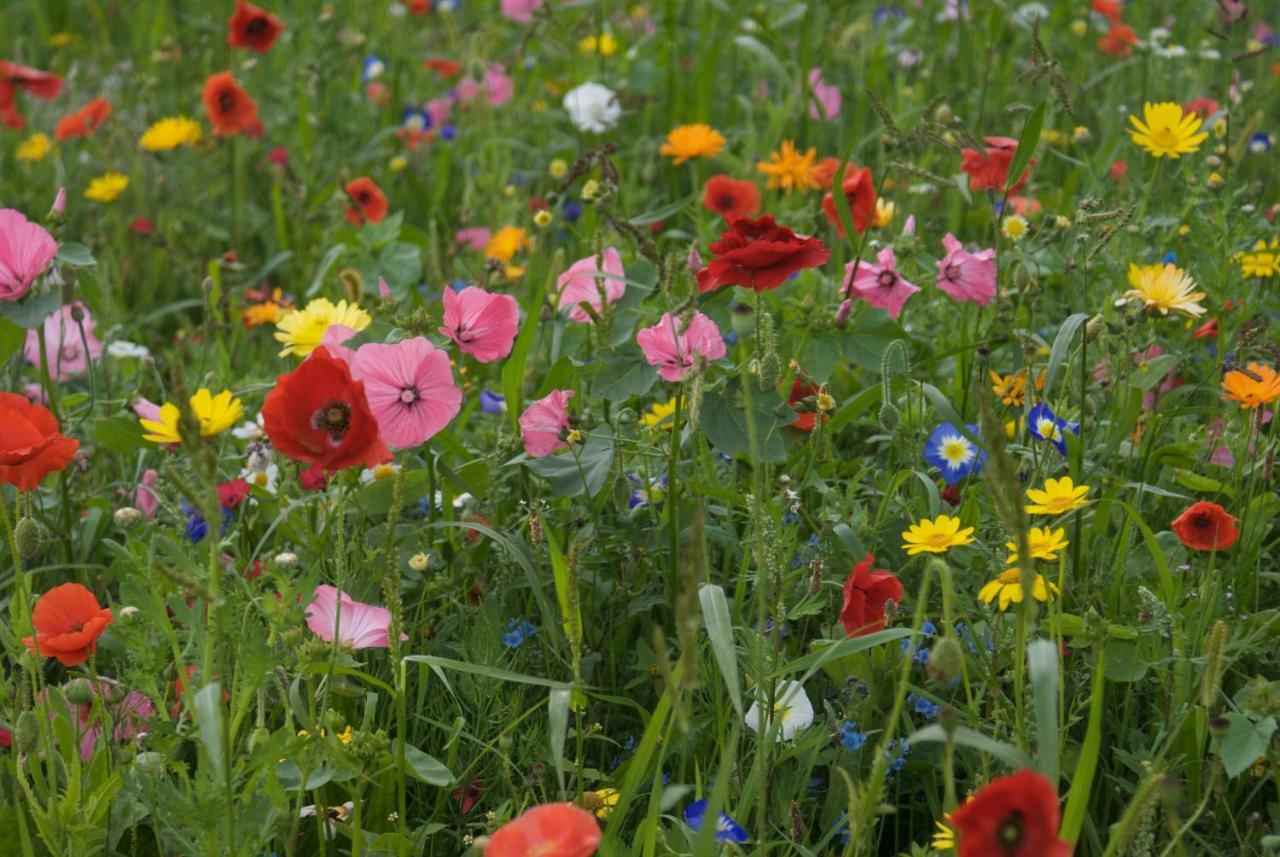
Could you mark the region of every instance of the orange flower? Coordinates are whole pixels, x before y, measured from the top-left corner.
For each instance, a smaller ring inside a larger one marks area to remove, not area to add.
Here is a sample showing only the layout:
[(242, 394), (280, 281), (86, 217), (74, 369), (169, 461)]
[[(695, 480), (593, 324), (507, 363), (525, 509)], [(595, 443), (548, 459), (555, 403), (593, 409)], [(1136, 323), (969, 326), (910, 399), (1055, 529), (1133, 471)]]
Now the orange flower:
[(588, 857), (595, 853), (600, 841), (600, 830), (592, 814), (570, 803), (555, 803), (536, 806), (506, 824), (491, 837), (484, 851), (484, 857)]
[(228, 43), (233, 48), (245, 47), (261, 53), (269, 50), (285, 27), (280, 20), (268, 12), (243, 0), (236, 0), (235, 12), (229, 22)]
[(760, 208), (760, 194), (754, 182), (734, 179), (726, 175), (715, 175), (705, 183), (702, 205), (706, 208), (720, 214), (727, 220), (753, 216)]
[(77, 583), (67, 583), (49, 590), (37, 600), (32, 613), (32, 620), (37, 636), (24, 638), (23, 643), (32, 651), (47, 657), (55, 657), (65, 666), (72, 667), (84, 662), (95, 649), (98, 638), (113, 621), (112, 610), (101, 607), (90, 590)]
[[(842, 187), (849, 206), (850, 218), (855, 230), (860, 234), (864, 233), (870, 225), (875, 210), (877, 197), (871, 170), (865, 167), (859, 168), (851, 163), (846, 166)], [(829, 192), (824, 195), (822, 206), (827, 218), (836, 228), (839, 235), (843, 237), (846, 231), (836, 212), (836, 201), (834, 192)]]
[(203, 99), (207, 114), (216, 134), (223, 135), (233, 135), (243, 132), (253, 133), (258, 126), (258, 105), (238, 84), (230, 72), (221, 72), (209, 76), (204, 84)]
[(353, 225), (358, 226), (365, 222), (378, 223), (386, 217), (388, 210), (387, 198), (373, 180), (367, 177), (360, 177), (344, 185), (344, 191), (355, 207), (347, 209), (345, 216)]
[(1246, 370), (1235, 369), (1227, 373), (1221, 383), (1225, 398), (1229, 400), (1239, 402), (1244, 409), (1253, 409), (1270, 404), (1280, 398), (1280, 377), (1275, 369), (1269, 365), (1250, 362)]
[(108, 101), (102, 98), (97, 98), (77, 112), (64, 117), (58, 122), (55, 131), (55, 138), (60, 141), (73, 137), (80, 137), (87, 136), (97, 129), (112, 113), (112, 106)]
[(1115, 56), (1128, 56), (1131, 52), (1132, 48), (1138, 41), (1136, 34), (1132, 28), (1118, 20), (1112, 20), (1109, 32), (1098, 43), (1099, 50), (1107, 54)]
[(9, 484), (20, 490), (33, 490), (49, 473), (63, 470), (74, 456), (79, 446), (79, 441), (65, 437), (60, 433), (57, 420), (45, 407), (30, 403), (24, 396), (0, 391), (0, 426), (5, 427), (0, 434), (0, 484)]
[(1238, 520), (1225, 511), (1219, 504), (1209, 501), (1199, 501), (1187, 508), (1171, 525), (1174, 532), (1184, 545), (1195, 550), (1210, 551), (1225, 550), (1237, 541), (1239, 533), (1237, 527)]

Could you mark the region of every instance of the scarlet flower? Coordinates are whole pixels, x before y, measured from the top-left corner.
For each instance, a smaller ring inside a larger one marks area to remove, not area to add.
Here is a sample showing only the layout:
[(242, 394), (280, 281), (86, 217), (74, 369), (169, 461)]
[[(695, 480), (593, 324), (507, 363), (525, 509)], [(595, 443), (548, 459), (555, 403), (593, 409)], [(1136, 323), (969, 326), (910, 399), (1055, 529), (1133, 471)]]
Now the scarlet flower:
[(1132, 52), (1132, 46), (1138, 43), (1135, 31), (1127, 25), (1117, 19), (1111, 21), (1110, 29), (1106, 35), (1098, 41), (1098, 47), (1101, 52), (1114, 56), (1126, 57)]
[(863, 636), (883, 629), (886, 604), (890, 601), (901, 603), (905, 591), (899, 579), (889, 571), (871, 569), (875, 557), (869, 552), (863, 561), (857, 564), (844, 583), (844, 595), (840, 618), (849, 637)]
[(1109, 175), (1112, 180), (1117, 182), (1121, 181), (1126, 177), (1128, 169), (1127, 163), (1121, 159), (1115, 159), (1109, 167)]
[(230, 72), (220, 72), (209, 76), (204, 84), (203, 99), (206, 112), (216, 134), (229, 136), (244, 132), (252, 134), (255, 129), (260, 127), (258, 120), (258, 105), (239, 85)]
[(1218, 101), (1208, 97), (1200, 96), (1189, 101), (1184, 107), (1186, 112), (1195, 114), (1203, 120), (1207, 120), (1211, 116), (1219, 111), (1220, 105)]
[(56, 657), (64, 666), (71, 667), (83, 663), (96, 647), (96, 642), (108, 625), (112, 624), (113, 617), (111, 609), (101, 607), (90, 590), (78, 583), (67, 583), (53, 588), (42, 595), (33, 607), (32, 622), (36, 631), (35, 637), (26, 637), (22, 641), (27, 648), (45, 657)]
[(1194, 339), (1217, 338), (1219, 334), (1218, 325), (1218, 319), (1215, 317), (1211, 317), (1194, 331), (1192, 335)]
[(751, 181), (734, 179), (726, 175), (715, 175), (705, 183), (702, 204), (704, 208), (718, 213), (730, 222), (739, 218), (753, 216), (760, 208), (760, 193), (755, 183)]
[[(1017, 141), (1011, 138), (996, 136), (988, 136), (983, 138), (988, 145), (983, 153), (970, 148), (963, 148), (962, 153), (963, 158), (961, 168), (970, 178), (969, 186), (971, 191), (986, 189), (1003, 190), (1008, 177), (1008, 171), (1017, 148)], [(1013, 187), (1009, 188), (1009, 193), (1016, 193), (1025, 183), (1028, 177), (1029, 170), (1025, 170)], [(1032, 158), (1029, 165), (1034, 165), (1037, 161)]]
[(431, 0), (408, 0), (407, 8), (411, 15), (420, 15), (429, 12), (431, 8)]
[(348, 221), (357, 227), (365, 222), (378, 223), (384, 219), (388, 211), (388, 202), (380, 188), (369, 177), (360, 177), (344, 185), (344, 191), (355, 206), (346, 210), (345, 215)]
[(0, 434), (0, 484), (9, 484), (20, 490), (33, 490), (49, 473), (63, 470), (73, 458), (79, 446), (79, 441), (64, 437), (60, 432), (56, 418), (42, 405), (30, 403), (24, 396), (0, 391), (0, 424), (4, 429)]
[(316, 465), (312, 465), (299, 473), (299, 481), (303, 489), (309, 491), (321, 491), (327, 489), (328, 478), (323, 468)]
[(218, 485), (219, 504), (222, 509), (230, 509), (237, 506), (247, 498), (250, 492), (250, 487), (247, 481), (241, 477)]
[(429, 58), (423, 62), (423, 67), (434, 72), (442, 78), (447, 79), (451, 78), (459, 74), (462, 69), (462, 64), (456, 61), (442, 58)]
[(533, 807), (500, 828), (490, 839), (484, 851), (484, 857), (589, 857), (597, 850), (601, 838), (598, 825), (592, 814), (570, 803), (552, 803)]
[(834, 157), (827, 157), (820, 159), (815, 165), (812, 174), (819, 184), (819, 189), (826, 191), (831, 190), (834, 182), (835, 175), (841, 163), (841, 159)]
[(57, 140), (61, 141), (74, 137), (82, 137), (87, 136), (97, 129), (113, 112), (112, 106), (106, 99), (96, 98), (79, 111), (62, 118), (58, 123), (55, 130), (55, 136)]
[[(816, 396), (820, 391), (820, 386), (812, 383), (807, 383), (798, 376), (794, 381), (787, 404), (793, 406), (812, 396)], [(811, 431), (815, 428), (817, 413), (811, 410), (802, 412), (797, 411), (795, 420), (791, 424), (793, 428), (803, 431)]]
[(1209, 501), (1198, 501), (1190, 506), (1177, 518), (1172, 522), (1172, 529), (1184, 545), (1195, 550), (1210, 551), (1224, 550), (1234, 544), (1238, 538), (1237, 519), (1229, 514), (1219, 504)]
[(293, 459), (309, 463), (330, 472), (358, 465), (372, 467), (390, 460), (391, 454), (379, 435), (377, 424), (366, 401), (363, 383), (353, 379), (346, 362), (332, 357), (324, 346), (319, 346), (296, 370), (280, 377), (265, 399), (262, 409), (265, 432), (276, 450)]
[(236, 0), (235, 11), (229, 22), (228, 43), (232, 48), (247, 48), (262, 53), (268, 51), (286, 26), (277, 18), (263, 9), (249, 3), (245, 0)]
[(7, 749), (11, 747), (12, 743), (12, 733), (8, 730), (0, 726), (0, 747)]
[(1058, 798), (1053, 784), (1044, 776), (1028, 768), (1017, 773), (994, 780), (952, 813), (949, 824), (959, 835), (957, 857), (1070, 857), (1071, 846), (1058, 838), (1060, 814)]
[(1123, 7), (1121, 0), (1092, 0), (1092, 6), (1093, 10), (1111, 21), (1115, 21), (1119, 20)]
[(700, 292), (712, 291), (724, 285), (739, 285), (759, 291), (775, 288), (800, 269), (823, 266), (831, 254), (819, 239), (798, 235), (790, 229), (776, 224), (771, 214), (757, 220), (742, 218), (732, 222), (729, 231), (722, 233), (720, 240), (711, 244), (708, 249), (719, 256), (696, 274)]
[[(850, 164), (846, 166), (842, 187), (849, 205), (849, 212), (856, 232), (860, 234), (865, 233), (873, 218), (877, 197), (871, 170), (865, 167), (858, 168)], [(835, 207), (835, 192), (829, 192), (823, 197), (822, 206), (827, 218), (836, 228), (839, 235), (843, 237), (846, 231), (838, 216)]]
[(154, 228), (152, 221), (146, 218), (138, 218), (129, 223), (129, 229), (133, 232), (139, 234), (150, 234)]
[(56, 98), (61, 91), (63, 80), (59, 75), (40, 71), (15, 63), (0, 60), (0, 123), (19, 131), (25, 126), (25, 120), (15, 103), (15, 95), (19, 88), (36, 97), (49, 100)]

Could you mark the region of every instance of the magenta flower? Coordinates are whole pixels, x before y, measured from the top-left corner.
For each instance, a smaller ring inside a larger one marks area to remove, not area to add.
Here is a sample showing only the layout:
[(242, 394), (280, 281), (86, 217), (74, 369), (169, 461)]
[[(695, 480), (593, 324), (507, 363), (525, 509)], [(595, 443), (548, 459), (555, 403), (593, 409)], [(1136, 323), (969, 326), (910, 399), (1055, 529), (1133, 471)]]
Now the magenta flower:
[[(100, 358), (103, 347), (94, 334), (95, 324), (87, 307), (80, 303), (62, 306), (59, 310), (49, 314), (44, 320), (45, 354), (50, 378), (55, 381), (61, 381), (87, 370), (90, 361)], [(40, 340), (36, 331), (30, 330), (23, 349), (26, 359), (38, 368), (41, 364)], [(74, 320), (73, 315), (77, 310), (83, 315), (79, 324)]]
[[(595, 254), (579, 260), (557, 278), (558, 308), (562, 310), (569, 308), (568, 317), (573, 321), (581, 323), (591, 323), (591, 316), (579, 304), (586, 303), (598, 313), (602, 310), (604, 303), (614, 303), (626, 292), (625, 274), (619, 253), (616, 248), (608, 247), (603, 252), (603, 269), (598, 267)], [(604, 293), (603, 302), (601, 296), (602, 289)]]
[(841, 105), (841, 95), (838, 88), (823, 81), (821, 69), (816, 67), (809, 70), (808, 81), (814, 97), (810, 100), (809, 113), (810, 117), (815, 120), (830, 120), (838, 116)]
[(468, 227), (455, 231), (455, 242), (477, 252), (483, 252), (491, 236), (491, 230), (485, 227)]
[(460, 410), (462, 396), (453, 379), (448, 354), (421, 336), (392, 344), (368, 343), (359, 348), (350, 364), (353, 377), (363, 382), (369, 408), (377, 423), (381, 438), (392, 447), (407, 448), (421, 444), (445, 427)]
[(942, 240), (947, 253), (938, 263), (938, 273), (937, 286), (956, 301), (972, 302), (985, 307), (996, 295), (995, 249), (990, 248), (970, 254), (953, 235), (949, 233)]
[(58, 249), (56, 241), (44, 228), (27, 220), (22, 213), (13, 209), (1, 209), (0, 214), (0, 301), (17, 301), (25, 295), (36, 278), (48, 268)]
[(480, 362), (487, 363), (504, 358), (510, 353), (518, 331), (518, 304), (511, 295), (489, 293), (478, 286), (469, 286), (458, 292), (446, 286), (443, 293), (444, 311), (443, 324), (438, 331), (454, 341), (462, 352), (472, 355)]
[(158, 504), (158, 498), (155, 489), (158, 479), (157, 471), (153, 469), (147, 469), (143, 473), (135, 490), (134, 503), (147, 519), (153, 519), (156, 513)]
[(679, 331), (681, 320), (670, 313), (665, 313), (656, 325), (638, 331), (637, 341), (650, 365), (659, 366), (658, 375), (666, 381), (679, 382), (695, 367), (699, 356), (713, 362), (725, 356), (726, 348), (716, 323), (702, 313), (695, 313), (683, 331)]
[(514, 80), (506, 74), (504, 66), (500, 63), (490, 63), (486, 69), (483, 82), (488, 95), (490, 106), (499, 107), (511, 101), (514, 95)]
[(574, 394), (573, 390), (553, 390), (548, 396), (532, 403), (520, 416), (519, 423), (526, 453), (535, 458), (548, 456), (568, 446), (566, 436), (571, 427), (567, 411), (567, 404)]
[[(307, 623), (309, 629), (326, 642), (332, 643), (336, 638), (344, 648), (355, 650), (370, 648), (389, 648), (389, 629), (392, 616), (387, 609), (353, 600), (350, 596), (327, 584), (316, 587), (313, 601), (306, 607)], [(408, 636), (401, 634), (401, 641), (407, 640)]]
[(854, 272), (854, 262), (845, 264), (845, 282), (842, 291), (846, 295), (860, 297), (872, 305), (886, 310), (892, 319), (898, 317), (906, 300), (921, 289), (908, 281), (897, 271), (894, 251), (890, 245), (878, 253), (878, 264), (862, 263), (857, 265), (856, 276)]
[(532, 21), (534, 11), (543, 5), (544, 0), (501, 0), (500, 13), (511, 20), (521, 23), (528, 23)]

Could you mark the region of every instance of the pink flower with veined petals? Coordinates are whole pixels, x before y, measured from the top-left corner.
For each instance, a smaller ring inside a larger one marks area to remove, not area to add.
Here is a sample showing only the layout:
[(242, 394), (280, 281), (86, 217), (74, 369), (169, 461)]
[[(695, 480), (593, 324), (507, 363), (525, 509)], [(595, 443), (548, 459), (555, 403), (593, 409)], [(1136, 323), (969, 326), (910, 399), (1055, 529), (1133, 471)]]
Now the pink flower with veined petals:
[(535, 458), (548, 456), (568, 446), (564, 435), (571, 427), (567, 411), (567, 404), (574, 394), (573, 390), (553, 390), (549, 395), (531, 404), (520, 416), (519, 423), (526, 453)]
[(532, 21), (534, 11), (543, 5), (544, 0), (502, 0), (500, 8), (501, 14), (511, 20), (521, 23), (528, 23)]
[(17, 301), (25, 295), (36, 278), (48, 268), (58, 249), (56, 241), (44, 228), (27, 220), (21, 212), (13, 209), (2, 209), (0, 213), (0, 301)]
[(489, 293), (478, 286), (469, 286), (458, 292), (447, 286), (443, 293), (444, 312), (443, 324), (438, 331), (454, 341), (462, 352), (471, 355), (484, 364), (504, 358), (510, 353), (518, 331), (518, 304), (511, 295)]
[(134, 503), (147, 519), (153, 519), (156, 513), (158, 504), (158, 499), (154, 489), (158, 480), (157, 470), (147, 469), (143, 473), (135, 490)]
[(506, 74), (505, 67), (500, 63), (491, 63), (486, 69), (483, 81), (491, 106), (499, 107), (511, 101), (514, 95), (514, 80)]
[[(103, 347), (94, 334), (95, 324), (87, 307), (79, 303), (63, 306), (44, 319), (45, 353), (50, 379), (60, 381), (87, 370), (90, 361), (100, 358)], [(24, 346), (24, 354), (27, 360), (37, 367), (41, 365), (40, 339), (36, 331), (30, 330)], [(83, 315), (80, 324), (72, 318), (77, 306)]]
[(659, 367), (658, 375), (665, 380), (678, 383), (696, 366), (697, 358), (701, 356), (712, 362), (726, 356), (726, 347), (716, 323), (702, 313), (695, 313), (684, 329), (680, 330), (681, 320), (670, 313), (665, 313), (656, 325), (638, 331), (637, 340), (649, 364)]
[[(573, 321), (581, 323), (592, 323), (592, 317), (579, 304), (586, 303), (598, 313), (602, 310), (603, 304), (616, 302), (626, 292), (625, 275), (620, 255), (616, 248), (608, 247), (603, 252), (603, 270), (597, 266), (597, 257), (593, 255), (578, 260), (557, 278), (558, 308), (562, 310), (569, 308), (568, 317)], [(604, 302), (601, 298), (601, 288), (604, 292)]]
[(908, 281), (897, 271), (894, 251), (890, 245), (878, 253), (878, 264), (864, 263), (859, 264), (855, 275), (853, 262), (845, 264), (845, 283), (842, 289), (843, 294), (860, 297), (872, 305), (887, 310), (892, 319), (898, 317), (906, 300), (921, 289)]
[[(343, 647), (355, 650), (369, 648), (389, 648), (389, 629), (392, 616), (387, 609), (353, 600), (350, 596), (327, 584), (316, 587), (314, 599), (306, 608), (307, 626), (324, 641), (332, 644), (336, 637)], [(401, 641), (408, 640), (407, 635), (401, 634)]]
[(949, 233), (942, 240), (947, 253), (938, 263), (937, 287), (957, 301), (972, 302), (985, 307), (996, 295), (996, 279), (995, 250), (990, 248), (971, 253), (966, 251), (960, 241)]
[(344, 362), (350, 366), (356, 352), (352, 349), (345, 347), (344, 343), (355, 336), (359, 331), (346, 325), (338, 324), (331, 324), (325, 331), (321, 339), (320, 346), (326, 348), (331, 356)]
[(841, 95), (838, 88), (823, 81), (821, 68), (814, 67), (810, 71), (808, 77), (809, 85), (814, 97), (810, 102), (809, 111), (810, 117), (815, 120), (830, 120), (838, 116), (841, 105)]
[(360, 346), (350, 364), (352, 376), (363, 383), (366, 399), (383, 440), (394, 447), (407, 448), (421, 444), (444, 428), (460, 410), (462, 394), (454, 382), (448, 354), (421, 336), (391, 344), (371, 343)]
[(455, 242), (472, 250), (483, 252), (492, 234), (491, 229), (484, 227), (468, 227), (457, 230), (455, 234)]

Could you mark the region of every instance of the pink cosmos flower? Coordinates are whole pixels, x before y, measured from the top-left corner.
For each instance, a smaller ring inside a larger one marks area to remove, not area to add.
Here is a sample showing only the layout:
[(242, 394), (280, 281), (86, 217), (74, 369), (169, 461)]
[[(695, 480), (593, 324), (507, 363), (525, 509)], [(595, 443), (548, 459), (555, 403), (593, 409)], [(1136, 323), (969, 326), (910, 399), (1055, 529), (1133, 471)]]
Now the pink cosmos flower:
[(158, 480), (157, 470), (147, 469), (143, 473), (135, 490), (134, 503), (147, 519), (154, 518), (158, 505), (158, 498), (154, 489)]
[[(343, 647), (355, 650), (370, 648), (389, 648), (389, 629), (392, 616), (387, 609), (353, 600), (350, 596), (327, 584), (316, 587), (313, 601), (306, 608), (308, 628), (326, 642), (331, 643), (337, 638)], [(401, 634), (401, 641), (407, 640), (408, 636)]]
[(502, 0), (500, 8), (501, 14), (511, 20), (521, 23), (528, 23), (532, 21), (534, 11), (543, 5), (544, 0)]
[[(50, 378), (55, 381), (61, 381), (83, 372), (88, 368), (90, 361), (100, 358), (102, 351), (102, 344), (94, 335), (95, 324), (87, 307), (79, 303), (64, 306), (47, 316), (43, 324), (46, 348), (45, 354)], [(40, 339), (36, 331), (30, 330), (27, 335), (24, 350), (25, 358), (38, 368), (41, 363)], [(72, 314), (78, 311), (83, 315), (79, 324), (74, 319)]]
[(518, 304), (511, 295), (489, 293), (478, 286), (469, 286), (458, 292), (447, 286), (443, 292), (444, 311), (443, 324), (438, 331), (454, 341), (462, 352), (473, 355), (479, 362), (486, 363), (504, 358), (510, 353), (518, 331)]
[(860, 263), (854, 275), (854, 262), (845, 264), (845, 281), (842, 292), (848, 295), (860, 297), (872, 305), (887, 310), (892, 319), (898, 317), (906, 300), (921, 289), (902, 277), (896, 268), (896, 259), (891, 245), (878, 253), (878, 264)]
[(821, 68), (814, 67), (810, 71), (808, 77), (809, 85), (814, 97), (810, 102), (809, 111), (810, 117), (815, 120), (830, 120), (838, 116), (841, 105), (841, 95), (838, 88), (823, 81)]
[(457, 230), (455, 234), (455, 242), (478, 252), (483, 252), (492, 234), (490, 229), (485, 227), (468, 227)]
[(996, 295), (996, 280), (995, 249), (989, 248), (973, 253), (966, 251), (960, 241), (949, 233), (942, 240), (947, 253), (938, 263), (938, 273), (937, 286), (956, 301), (972, 302), (985, 307)]
[(708, 361), (714, 361), (726, 356), (726, 347), (716, 323), (702, 313), (695, 313), (683, 331), (679, 331), (680, 319), (670, 313), (665, 313), (656, 325), (638, 331), (637, 340), (649, 364), (660, 367), (658, 373), (662, 379), (673, 382), (679, 382), (695, 367), (699, 356), (705, 357)]
[(0, 301), (17, 301), (25, 295), (36, 278), (48, 268), (58, 249), (56, 241), (44, 228), (27, 220), (21, 212), (13, 209), (1, 209), (0, 214)]
[(489, 98), (490, 106), (499, 107), (511, 101), (514, 95), (514, 80), (506, 74), (504, 66), (500, 63), (491, 63), (486, 69), (483, 82)]
[(574, 394), (573, 390), (553, 390), (548, 396), (532, 403), (520, 416), (519, 423), (526, 453), (535, 458), (548, 456), (568, 446), (564, 435), (571, 427), (567, 411), (567, 404)]
[(369, 343), (359, 348), (350, 364), (353, 377), (363, 382), (367, 400), (383, 440), (392, 446), (406, 448), (421, 444), (444, 428), (460, 409), (462, 393), (453, 380), (448, 354), (421, 336), (391, 344)]
[[(579, 260), (557, 278), (558, 308), (562, 310), (569, 308), (568, 317), (573, 321), (581, 323), (591, 323), (591, 316), (579, 304), (586, 303), (598, 313), (603, 308), (603, 304), (616, 302), (626, 292), (625, 275), (619, 252), (616, 248), (608, 247), (603, 252), (603, 270), (597, 266), (597, 257), (593, 255)], [(605, 294), (603, 303), (601, 297), (602, 288)]]

